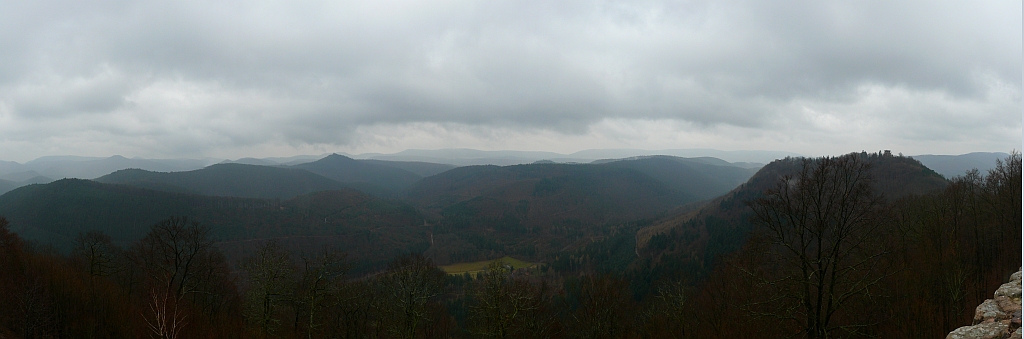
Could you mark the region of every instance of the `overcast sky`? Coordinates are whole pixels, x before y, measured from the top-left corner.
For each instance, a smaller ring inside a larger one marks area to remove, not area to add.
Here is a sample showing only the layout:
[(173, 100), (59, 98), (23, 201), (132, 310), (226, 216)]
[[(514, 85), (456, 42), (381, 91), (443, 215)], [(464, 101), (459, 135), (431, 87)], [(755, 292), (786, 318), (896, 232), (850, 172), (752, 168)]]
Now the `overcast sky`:
[(565, 153), (594, 148), (780, 150), (815, 155), (886, 149), (907, 154), (944, 154), (1021, 149), (1022, 9), (1018, 0), (966, 1), (453, 1), (102, 1), (0, 0), (0, 159), (24, 161), (47, 155), (240, 158), (340, 152), (359, 153), (461, 147), (488, 150), (541, 150)]

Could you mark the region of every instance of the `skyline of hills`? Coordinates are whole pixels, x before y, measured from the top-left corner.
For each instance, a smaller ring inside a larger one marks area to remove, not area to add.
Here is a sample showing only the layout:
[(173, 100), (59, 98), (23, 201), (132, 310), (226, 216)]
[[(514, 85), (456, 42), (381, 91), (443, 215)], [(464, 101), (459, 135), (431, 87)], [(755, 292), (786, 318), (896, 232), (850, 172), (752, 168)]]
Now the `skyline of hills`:
[[(753, 160), (789, 154), (785, 152), (761, 151), (723, 151), (708, 149), (663, 150), (659, 151), (627, 149), (586, 150), (567, 155), (547, 152), (499, 151), (483, 151), (468, 149), (441, 149), (437, 150), (411, 150), (390, 154), (367, 153), (358, 155), (336, 154), (357, 161), (369, 168), (379, 164), (388, 168), (383, 172), (400, 172), (393, 169), (408, 171), (420, 177), (427, 177), (457, 167), (454, 163), (479, 164), (522, 164), (544, 161), (567, 163), (578, 163), (605, 162), (646, 156), (675, 154), (698, 155), (689, 158), (710, 158), (741, 167), (756, 169), (764, 164), (755, 162), (727, 160)], [(116, 155), (107, 158), (75, 156), (45, 156), (23, 163), (0, 160), (0, 194), (25, 185), (50, 182), (62, 178), (92, 179), (124, 169), (139, 169), (155, 172), (176, 172), (196, 170), (220, 163), (233, 163), (280, 167), (295, 166), (317, 166), (311, 164), (332, 154), (317, 155), (300, 155), (289, 157), (243, 158), (234, 160), (210, 158), (198, 159), (131, 159)], [(964, 174), (967, 170), (976, 168), (983, 173), (994, 167), (996, 159), (1004, 158), (1009, 154), (1001, 152), (975, 152), (959, 155), (919, 155), (911, 156), (936, 172), (948, 178)], [(409, 177), (394, 182), (385, 180), (381, 183), (364, 182), (350, 178), (339, 180), (352, 186), (381, 195), (396, 195), (395, 187), (408, 187)], [(702, 154), (718, 154), (722, 157), (700, 156)]]
[(121, 170), (96, 179), (94, 181), (110, 184), (119, 184), (162, 191), (213, 196), (241, 197), (245, 198), (286, 199), (300, 195), (320, 191), (349, 188), (344, 184), (304, 170), (267, 166), (224, 163), (209, 166), (201, 169), (179, 172), (156, 172), (134, 169)]
[[(762, 192), (777, 184), (778, 179), (786, 175), (795, 175), (800, 169), (802, 160), (796, 158), (775, 161), (762, 168), (746, 182), (727, 193), (715, 198), (699, 209), (682, 210), (660, 219), (636, 232), (637, 252), (647, 266), (663, 264), (671, 270), (678, 270), (693, 275), (707, 274), (719, 256), (737, 250), (743, 243), (747, 234), (753, 227), (749, 220), (753, 213), (746, 203), (761, 196)], [(937, 192), (946, 187), (948, 181), (915, 158), (896, 156), (889, 154), (859, 153), (869, 163), (873, 190), (890, 201), (911, 195), (920, 195)]]
[[(236, 159), (214, 158), (190, 158), (164, 159), (120, 156), (98, 157), (68, 155), (58, 156), (44, 156), (21, 163), (0, 158), (0, 179), (18, 181), (7, 176), (23, 172), (36, 172), (35, 176), (49, 177), (53, 179), (68, 178), (92, 179), (121, 169), (134, 168), (162, 172), (194, 170), (218, 163), (238, 163), (273, 166), (283, 165), (292, 166), (316, 161), (332, 154), (336, 154), (360, 160), (397, 161), (440, 164), (455, 166), (478, 165), (501, 165), (524, 164), (544, 160), (563, 163), (570, 162), (587, 163), (604, 159), (621, 159), (640, 156), (663, 155), (691, 158), (712, 157), (735, 163), (750, 163), (746, 167), (753, 167), (789, 156), (804, 156), (797, 153), (781, 151), (727, 151), (712, 149), (677, 149), (655, 150), (631, 149), (594, 149), (565, 154), (550, 152), (512, 151), (486, 151), (462, 148), (430, 150), (411, 149), (390, 154), (376, 153), (349, 154), (344, 152), (324, 153), (317, 155), (298, 155), (287, 157), (245, 157)], [(1003, 152), (973, 152), (959, 155), (911, 155), (942, 174), (960, 174), (964, 170), (976, 167), (983, 171), (994, 166), (994, 159), (1008, 155)]]
[[(584, 248), (589, 242), (621, 232), (619, 225), (644, 220), (661, 220), (632, 231), (641, 250), (653, 236), (678, 228), (680, 217), (706, 203), (719, 204), (737, 189), (757, 186), (755, 172), (762, 177), (784, 172), (780, 165), (794, 160), (776, 162), (770, 167), (753, 169), (714, 158), (684, 158), (665, 156), (645, 156), (595, 161), (589, 164), (562, 164), (546, 162), (508, 166), (462, 166), (423, 179), (386, 161), (365, 161), (334, 154), (315, 162), (286, 167), (222, 163), (191, 171), (163, 173), (134, 169), (118, 171), (91, 181), (63, 180), (49, 184), (23, 187), (0, 197), (0, 214), (9, 213), (17, 221), (19, 210), (37, 210), (35, 225), (25, 227), (30, 239), (66, 242), (71, 235), (54, 238), (53, 231), (38, 231), (39, 226), (52, 224), (41, 209), (59, 209), (64, 218), (80, 217), (88, 221), (78, 223), (123, 224), (114, 228), (139, 227), (167, 215), (195, 215), (227, 225), (247, 220), (254, 225), (302, 225), (291, 221), (261, 222), (260, 218), (279, 218), (271, 216), (242, 216), (238, 210), (195, 209), (210, 204), (236, 206), (257, 205), (320, 204), (317, 199), (346, 192), (393, 205), (400, 210), (416, 211), (421, 248), (441, 263), (484, 259), (497, 254), (513, 254), (538, 260), (561, 251)], [(943, 184), (944, 179), (912, 158), (892, 157), (875, 170), (879, 188), (896, 196), (923, 192)], [(400, 173), (407, 181), (401, 184), (411, 185), (407, 195), (383, 194), (354, 184), (388, 177), (387, 173)], [(735, 229), (717, 233), (704, 229), (698, 238), (705, 243), (714, 237), (737, 233)], [(363, 175), (364, 181), (344, 183), (307, 170), (311, 169), (347, 179)], [(428, 163), (395, 163), (435, 171), (444, 169)], [(257, 233), (233, 233), (231, 241), (243, 241)], [(146, 218), (116, 219), (118, 213), (145, 214)], [(117, 199), (97, 200), (85, 197), (108, 196), (116, 191)], [(718, 241), (725, 251), (734, 238)], [(56, 224), (74, 231), (75, 226), (66, 222)], [(695, 236), (683, 232), (678, 240)], [(331, 213), (318, 213), (323, 217), (329, 219)], [(310, 222), (308, 213), (299, 218)], [(281, 229), (275, 236), (289, 234)], [(417, 242), (405, 241), (403, 247)], [(742, 226), (742, 220), (731, 222)]]
[[(427, 173), (448, 167), (421, 163), (353, 159), (336, 154), (311, 163), (289, 167), (222, 163), (191, 171), (157, 172), (135, 169), (121, 170), (93, 180), (64, 179), (47, 184), (22, 187), (0, 197), (0, 215), (6, 215), (27, 239), (66, 248), (77, 233), (98, 228), (108, 233), (116, 231), (119, 244), (133, 241), (147, 225), (172, 215), (189, 215), (228, 231), (218, 231), (225, 241), (238, 246), (230, 251), (244, 251), (246, 241), (270, 238), (286, 239), (298, 249), (322, 243), (313, 240), (341, 236), (337, 231), (313, 232), (322, 217), (325, 225), (340, 214), (353, 218), (372, 217), (373, 211), (349, 210), (345, 202), (356, 196), (364, 202), (415, 215), (416, 222), (384, 227), (383, 242), (396, 241), (398, 248), (415, 247), (422, 251), (446, 252), (444, 261), (462, 257), (485, 257), (496, 251), (516, 250), (540, 256), (582, 240), (581, 235), (594, 234), (590, 224), (607, 224), (654, 216), (677, 205), (703, 199), (726, 191), (752, 174), (751, 170), (717, 159), (689, 159), (670, 157), (648, 157), (590, 164), (563, 164), (543, 163), (509, 166), (475, 166), (455, 168), (424, 179), (400, 166)], [(399, 184), (418, 184), (406, 200), (390, 200), (352, 183), (391, 179), (396, 172), (407, 180)], [(505, 237), (530, 242), (530, 248), (506, 248)], [(316, 171), (342, 179), (362, 177), (363, 181), (344, 183), (310, 171)], [(387, 229), (414, 225), (420, 228), (392, 234)], [(454, 195), (477, 194), (466, 199), (450, 198)], [(691, 180), (672, 179), (672, 173)], [(492, 221), (501, 223), (495, 230)]]
[(401, 203), (384, 200), (350, 189), (317, 192), (285, 200), (210, 196), (170, 192), (77, 179), (62, 179), (49, 184), (24, 187), (0, 197), (0, 213), (11, 222), (11, 228), (23, 238), (67, 252), (79, 233), (98, 230), (110, 235), (114, 243), (124, 246), (138, 240), (149, 230), (149, 226), (171, 216), (185, 216), (211, 227), (211, 235), (226, 254), (237, 260), (254, 245), (275, 238), (283, 245), (298, 252), (313, 250), (332, 242), (350, 250), (354, 260), (373, 262), (401, 254), (416, 246), (423, 248), (426, 242), (425, 231), (416, 227), (422, 224), (422, 219), (415, 210)]
[[(407, 162), (394, 165), (384, 165), (389, 162), (382, 161), (370, 162), (366, 160), (356, 160), (343, 155), (331, 154), (321, 159), (311, 162), (291, 166), (290, 168), (306, 170), (341, 183), (360, 185), (368, 192), (373, 192), (378, 195), (391, 196), (401, 196), (405, 189), (424, 177), (400, 167), (406, 166), (415, 166)], [(428, 166), (420, 166), (423, 171), (432, 172)], [(443, 164), (438, 166), (437, 167), (444, 168)]]
[[(573, 293), (575, 279), (605, 275), (622, 282), (620, 295), (645, 300), (662, 295), (668, 283), (687, 290), (695, 305), (721, 305), (718, 286), (734, 286), (744, 294), (757, 289), (736, 283), (735, 269), (746, 262), (738, 260), (763, 256), (758, 228), (752, 225), (750, 203), (765, 194), (765, 189), (798, 172), (802, 163), (821, 159), (785, 158), (756, 169), (710, 157), (643, 156), (570, 164), (541, 161), (523, 165), (458, 167), (414, 181), (407, 194), (388, 198), (351, 188), (312, 170), (344, 179), (361, 178), (358, 184), (390, 177), (419, 178), (417, 174), (400, 168), (410, 166), (426, 172), (444, 169), (430, 164), (358, 160), (335, 154), (304, 166), (267, 166), (226, 162), (191, 171), (162, 173), (136, 169), (121, 170), (94, 180), (68, 179), (21, 187), (0, 196), (0, 212), (6, 226), (34, 252), (56, 257), (72, 257), (75, 265), (86, 263), (79, 239), (104, 239), (104, 235), (82, 235), (96, 230), (110, 236), (109, 252), (134, 258), (145, 253), (155, 223), (182, 216), (206, 226), (212, 257), (223, 261), (223, 273), (231, 277), (252, 274), (250, 260), (269, 248), (309, 270), (318, 258), (338, 258), (347, 282), (371, 281), (409, 255), (421, 256), (430, 265), (456, 265), (508, 257), (535, 264), (533, 268), (513, 273), (534, 282), (550, 283), (558, 294)], [(872, 188), (884, 197), (872, 213), (881, 216), (891, 240), (929, 246), (931, 237), (920, 239), (904, 230), (904, 226), (945, 227), (931, 219), (895, 220), (914, 216), (898, 209), (928, 205), (921, 215), (933, 214), (933, 203), (956, 204), (958, 181), (950, 181), (912, 157), (863, 152), (846, 155), (867, 163)], [(993, 203), (991, 213), (972, 214), (1013, 225), (1013, 211), (1019, 215), (1019, 152), (1007, 159), (1014, 165), (994, 171), (976, 202)], [(470, 275), (460, 274), (446, 278), (452, 287), (477, 285)], [(997, 267), (991, 280), (1002, 281)]]

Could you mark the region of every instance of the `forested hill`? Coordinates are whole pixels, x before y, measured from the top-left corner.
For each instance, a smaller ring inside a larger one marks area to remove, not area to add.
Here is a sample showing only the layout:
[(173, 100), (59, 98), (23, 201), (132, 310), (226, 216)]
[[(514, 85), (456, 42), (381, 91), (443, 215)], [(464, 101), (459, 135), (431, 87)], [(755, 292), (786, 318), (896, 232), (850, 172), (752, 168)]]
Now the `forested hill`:
[[(449, 165), (413, 162), (403, 162), (372, 160), (357, 160), (334, 154), (315, 161), (291, 166), (276, 166), (241, 163), (222, 163), (195, 170), (176, 172), (159, 172), (136, 169), (123, 169), (95, 179), (99, 182), (126, 185), (170, 192), (208, 195), (259, 198), (278, 198), (285, 199), (318, 191), (352, 188), (377, 196), (395, 198), (401, 196), (409, 186), (421, 179), (425, 175), (433, 175), (455, 167)], [(256, 162), (241, 158), (241, 162)]]
[(433, 225), (435, 245), (426, 253), (442, 263), (470, 260), (482, 260), (492, 256), (513, 255), (538, 260), (557, 252), (574, 249), (606, 236), (620, 224), (657, 217), (674, 208), (722, 194), (749, 177), (751, 170), (735, 166), (719, 166), (689, 159), (670, 157), (644, 157), (593, 164), (565, 164), (543, 163), (507, 166), (470, 166), (458, 168), (424, 179), (410, 189), (409, 201), (422, 210)]
[[(528, 338), (791, 338), (817, 332), (817, 337), (936, 338), (972, 321), (975, 309), (1019, 267), (1021, 250), (1021, 157), (1016, 151), (989, 172), (946, 180), (913, 159), (881, 153), (810, 159), (788, 158), (770, 163), (747, 180), (729, 166), (704, 168), (690, 162), (721, 166), (713, 161), (652, 157), (586, 164), (543, 164), (457, 168), (422, 180), (412, 188), (412, 203), (378, 198), (352, 189), (320, 191), (284, 200), (209, 196), (71, 179), (17, 188), (0, 198), (0, 295), (0, 314), (0, 337), (125, 337), (168, 336), (153, 329), (153, 318), (181, 322), (181, 338), (281, 337), (370, 337), (457, 338), (478, 336)], [(677, 206), (728, 184), (729, 179), (745, 182), (715, 199), (690, 204), (692, 214)]]
[(754, 170), (731, 165), (719, 159), (720, 164), (713, 164), (706, 160), (661, 156), (652, 156), (620, 160), (599, 161), (593, 164), (567, 164), (541, 163), (507, 166), (467, 166), (424, 179), (411, 188), (407, 198), (416, 205), (429, 210), (439, 210), (458, 203), (483, 200), (496, 201), (513, 205), (524, 203), (543, 209), (530, 212), (530, 216), (539, 220), (558, 218), (552, 215), (575, 218), (605, 215), (624, 220), (652, 215), (680, 205), (721, 195), (747, 180)]
[[(724, 195), (713, 200), (700, 210), (670, 216), (638, 231), (636, 236), (638, 251), (642, 257), (636, 264), (641, 267), (655, 267), (665, 275), (677, 275), (697, 277), (707, 274), (715, 265), (719, 256), (736, 251), (743, 243), (752, 227), (750, 222), (753, 212), (747, 203), (761, 197), (764, 191), (775, 186), (779, 179), (787, 175), (794, 176), (798, 173), (805, 158), (786, 158), (770, 163), (762, 168), (747, 182)], [(937, 192), (947, 186), (948, 182), (941, 176), (912, 158), (882, 153), (855, 153), (869, 162), (873, 189), (890, 201), (910, 195), (918, 195)]]
[(669, 156), (645, 156), (634, 158), (610, 161), (600, 161), (606, 166), (633, 169), (661, 182), (670, 189), (687, 193), (700, 200), (713, 198), (721, 195), (735, 188), (749, 179), (760, 168), (751, 168), (741, 167), (716, 158), (685, 158)]
[[(365, 192), (380, 193), (362, 185), (392, 185), (384, 190), (395, 194), (420, 176), (399, 166), (422, 173), (444, 170), (447, 166), (412, 162), (358, 161), (335, 154), (310, 163), (291, 167), (277, 167), (231, 163), (218, 164), (194, 171), (164, 173), (133, 169), (118, 171), (92, 181), (70, 180), (23, 187), (0, 198), (0, 214), (9, 218), (15, 230), (25, 238), (67, 249), (77, 234), (95, 229), (111, 235), (118, 244), (128, 244), (140, 238), (145, 228), (170, 216), (189, 216), (212, 227), (225, 246), (241, 251), (250, 239), (289, 238), (297, 247), (333, 243), (355, 252), (373, 242), (391, 250), (425, 252), (442, 263), (465, 259), (480, 260), (514, 253), (528, 259), (540, 259), (549, 254), (579, 246), (606, 232), (615, 224), (656, 217), (681, 205), (720, 195), (748, 178), (752, 170), (715, 159), (692, 159), (658, 156), (606, 161), (593, 164), (539, 164), (508, 166), (478, 166), (458, 168), (423, 179), (414, 186), (408, 197), (412, 205), (381, 199), (345, 188), (353, 185)], [(367, 250), (352, 256), (373, 261), (386, 260), (392, 252)], [(354, 229), (376, 231), (346, 240), (331, 239)], [(382, 221), (361, 225), (333, 223), (361, 219)], [(302, 214), (295, 212), (298, 204), (317, 206)], [(351, 206), (378, 206), (360, 210)], [(336, 180), (309, 171), (332, 175)], [(336, 219), (334, 213), (341, 213), (346, 218)]]
[(0, 179), (0, 195), (12, 190), (19, 186), (18, 183), (16, 183), (12, 181)]
[(318, 191), (331, 190), (346, 188), (346, 185), (322, 176), (304, 170), (254, 165), (227, 163), (212, 165), (202, 169), (180, 172), (154, 172), (136, 169), (121, 170), (95, 179), (98, 183), (119, 184), (170, 192), (199, 194), (213, 196), (225, 196), (251, 198), (276, 198), (285, 199)]
[(394, 162), (371, 160), (358, 160), (337, 154), (333, 154), (316, 161), (292, 166), (291, 168), (306, 170), (342, 183), (353, 184), (366, 192), (378, 195), (397, 197), (403, 194), (405, 190), (424, 176), (411, 171), (427, 174), (435, 174), (454, 167), (445, 165), (409, 162)]
[(48, 184), (24, 186), (0, 197), (0, 214), (10, 220), (12, 230), (24, 238), (65, 251), (71, 248), (77, 235), (90, 231), (101, 231), (110, 236), (116, 244), (126, 246), (138, 240), (155, 224), (172, 216), (186, 216), (211, 228), (211, 236), (228, 256), (235, 259), (266, 240), (276, 239), (284, 246), (297, 252), (317, 250), (323, 244), (345, 249), (358, 267), (383, 263), (401, 253), (422, 252), (429, 244), (429, 238), (423, 227), (423, 219), (415, 209), (398, 202), (382, 200), (351, 189), (317, 192), (285, 200), (206, 196), (167, 192), (75, 179), (64, 179)]

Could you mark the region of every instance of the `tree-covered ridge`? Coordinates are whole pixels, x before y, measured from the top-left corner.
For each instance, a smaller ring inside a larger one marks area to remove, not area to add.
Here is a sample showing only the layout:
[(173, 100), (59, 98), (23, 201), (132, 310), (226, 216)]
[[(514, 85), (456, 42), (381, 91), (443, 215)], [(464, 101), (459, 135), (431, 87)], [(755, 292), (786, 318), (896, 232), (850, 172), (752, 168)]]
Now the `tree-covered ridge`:
[(381, 161), (357, 160), (341, 155), (333, 154), (315, 161), (290, 167), (292, 168), (306, 170), (342, 183), (353, 185), (370, 193), (393, 197), (401, 196), (407, 188), (425, 176), (411, 172), (402, 167), (429, 173), (442, 169), (452, 167), (441, 165), (431, 166), (427, 164), (404, 163)]
[[(796, 174), (809, 158), (784, 158), (771, 163), (760, 169), (750, 180), (726, 194), (711, 201), (699, 211), (689, 211), (662, 219), (637, 232), (638, 253), (642, 255), (637, 264), (646, 267), (655, 267), (656, 275), (682, 275), (698, 279), (715, 268), (721, 255), (734, 252), (742, 246), (753, 227), (750, 221), (754, 214), (748, 203), (762, 197), (765, 191), (775, 186), (779, 179)], [(857, 159), (868, 165), (866, 169), (872, 179), (870, 184), (873, 190), (888, 200), (897, 200), (906, 196), (927, 194), (941, 190), (947, 185), (947, 181), (914, 159), (885, 152), (871, 153), (862, 152), (845, 155)]]
[(168, 217), (185, 215), (211, 226), (211, 236), (222, 250), (233, 258), (248, 252), (254, 242), (276, 239), (291, 249), (313, 247), (328, 243), (350, 248), (361, 270), (370, 265), (381, 265), (394, 256), (411, 251), (422, 251), (429, 243), (427, 232), (422, 229), (423, 219), (415, 209), (399, 202), (384, 200), (351, 189), (318, 192), (286, 200), (221, 197), (165, 192), (77, 179), (65, 179), (50, 184), (26, 186), (0, 197), (0, 213), (13, 222), (12, 229), (24, 238), (54, 247), (66, 253), (70, 249), (77, 234), (96, 230), (111, 235), (113, 242), (122, 246), (142, 238), (148, 226)]
[[(538, 255), (538, 267), (518, 270), (499, 262), (476, 274), (448, 276), (436, 267), (437, 226), (411, 206), (352, 191), (325, 191), (285, 201), (204, 197), (217, 206), (206, 218), (163, 218), (143, 227), (140, 238), (117, 244), (105, 233), (85, 232), (72, 236), (70, 255), (60, 255), (8, 231), (19, 225), (0, 223), (0, 304), (18, 306), (0, 309), (0, 335), (15, 337), (73, 337), (494, 338), (711, 338), (866, 337), (932, 338), (971, 322), (975, 306), (1019, 268), (1021, 244), (1021, 159), (1016, 152), (988, 173), (969, 172), (921, 192), (934, 183), (934, 173), (897, 155), (856, 153), (838, 157), (786, 159), (766, 168), (743, 186), (687, 217), (715, 233), (699, 252), (701, 236), (671, 234), (679, 227), (659, 230), (643, 248), (636, 247), (638, 232), (663, 223), (653, 218), (590, 226), (582, 243)], [(39, 185), (89, 200), (124, 191), (189, 200), (191, 196), (83, 181), (61, 181), (59, 185)], [(213, 235), (226, 230), (300, 235), (296, 237), (251, 237), (231, 249)], [(316, 243), (296, 239), (321, 239), (324, 231), (393, 236), (360, 243), (337, 239)], [(496, 253), (508, 249), (493, 240), (507, 233), (481, 233), (473, 240)], [(371, 265), (359, 256), (388, 257)], [(185, 268), (174, 258), (191, 258)], [(744, 217), (742, 229), (732, 223)]]
[(164, 191), (207, 195), (251, 198), (284, 199), (319, 191), (341, 189), (347, 187), (338, 182), (304, 170), (253, 165), (227, 163), (209, 166), (198, 170), (179, 172), (154, 172), (135, 169), (122, 170), (97, 178), (97, 182), (113, 184), (119, 184)]

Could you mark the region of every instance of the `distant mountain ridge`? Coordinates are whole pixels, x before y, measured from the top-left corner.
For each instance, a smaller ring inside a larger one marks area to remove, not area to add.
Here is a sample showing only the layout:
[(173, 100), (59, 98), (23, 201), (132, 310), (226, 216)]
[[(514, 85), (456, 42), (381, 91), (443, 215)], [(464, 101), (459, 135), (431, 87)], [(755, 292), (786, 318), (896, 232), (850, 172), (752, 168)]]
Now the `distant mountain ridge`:
[[(494, 164), (499, 165), (528, 164), (540, 161), (549, 161), (553, 163), (604, 163), (622, 160), (632, 160), (654, 156), (673, 156), (694, 159), (705, 159), (716, 161), (709, 164), (757, 169), (772, 160), (795, 155), (795, 153), (772, 151), (725, 151), (710, 149), (671, 149), (667, 150), (603, 149), (586, 150), (567, 154), (548, 152), (514, 151), (485, 151), (470, 149), (411, 150), (391, 154), (369, 153), (354, 155), (341, 154), (299, 155), (290, 157), (242, 158), (233, 161), (209, 158), (197, 159), (146, 159), (112, 156), (107, 158), (74, 156), (46, 156), (22, 164), (10, 161), (0, 161), (0, 180), (6, 180), (0, 187), (0, 194), (22, 186), (39, 183), (47, 183), (59, 178), (97, 178), (120, 170), (132, 168), (155, 172), (181, 172), (201, 169), (216, 163), (235, 163), (279, 167), (295, 166), (304, 168), (352, 187), (381, 196), (398, 197), (420, 178), (432, 176), (462, 165)], [(976, 152), (959, 155), (918, 155), (913, 157), (947, 178), (964, 174), (968, 170), (976, 168), (984, 172), (994, 167), (996, 159), (1004, 158), (1008, 154), (999, 152)], [(356, 161), (342, 167), (314, 163), (333, 156), (340, 156)], [(150, 186), (150, 188), (178, 191), (192, 191), (168, 186)]]
[[(65, 245), (84, 227), (113, 227), (105, 232), (117, 232), (128, 241), (153, 222), (174, 215), (191, 215), (220, 229), (221, 240), (237, 254), (246, 251), (248, 242), (285, 237), (295, 246), (323, 245), (335, 242), (365, 252), (357, 254), (374, 261), (374, 251), (388, 243), (401, 251), (424, 253), (440, 264), (512, 255), (529, 260), (568, 260), (564, 255), (613, 238), (619, 245), (616, 268), (631, 264), (638, 254), (651, 265), (671, 260), (669, 267), (701, 273), (717, 255), (730, 252), (742, 243), (748, 226), (745, 201), (752, 199), (779, 176), (795, 171), (799, 158), (781, 159), (759, 169), (710, 157), (687, 158), (659, 155), (597, 160), (583, 165), (548, 162), (506, 166), (454, 166), (441, 164), (360, 159), (334, 154), (294, 166), (221, 163), (190, 171), (160, 172), (137, 169), (121, 170), (93, 180), (66, 180), (19, 188), (0, 196), (0, 213), (23, 225), (18, 230), (31, 239)], [(872, 160), (876, 188), (892, 197), (929, 191), (945, 184), (945, 180), (913, 158), (863, 154)], [(0, 190), (16, 184), (0, 180)], [(345, 220), (341, 226), (331, 220)]]
[(601, 164), (609, 166), (634, 169), (663, 183), (675, 190), (688, 192), (700, 200), (713, 198), (725, 193), (745, 182), (760, 168), (747, 168), (729, 163), (723, 160), (709, 157), (693, 158), (686, 158), (657, 155), (610, 161)]
[(159, 172), (133, 168), (116, 171), (96, 179), (97, 182), (119, 184), (170, 192), (219, 196), (228, 196), (252, 198), (276, 198), (285, 199), (318, 191), (352, 188), (377, 196), (398, 197), (404, 194), (404, 190), (423, 177), (420, 173), (432, 175), (455, 167), (450, 165), (409, 162), (397, 162), (374, 160), (356, 160), (341, 155), (333, 154), (316, 161), (290, 166), (277, 164), (268, 167), (265, 161), (257, 159), (241, 159), (235, 162), (224, 162), (195, 170), (175, 172)]
[[(470, 149), (447, 149), (425, 150), (411, 149), (390, 154), (378, 153), (349, 154), (337, 153), (354, 159), (431, 163), (448, 166), (527, 164), (542, 160), (549, 160), (560, 163), (587, 163), (603, 159), (622, 159), (641, 156), (664, 155), (689, 158), (712, 157), (750, 168), (759, 167), (776, 159), (800, 155), (796, 153), (779, 151), (726, 151), (711, 149), (676, 149), (654, 150), (632, 149), (593, 149), (564, 154), (552, 152), (522, 151), (486, 151)], [(2, 177), (12, 173), (34, 171), (40, 176), (56, 179), (63, 178), (75, 178), (92, 179), (122, 169), (135, 168), (158, 172), (170, 172), (194, 170), (217, 163), (228, 162), (274, 166), (292, 166), (316, 161), (331, 154), (259, 158), (249, 157), (232, 160), (210, 158), (194, 159), (146, 159), (117, 156), (105, 157), (61, 156), (47, 156), (23, 163), (0, 160), (0, 179), (20, 181)], [(974, 168), (984, 171), (994, 166), (995, 159), (1005, 157), (1005, 152), (976, 152), (959, 155), (918, 155), (913, 157), (947, 177), (961, 175), (964, 171)], [(439, 173), (437, 170), (419, 171), (403, 168), (424, 177)]]
[(1005, 159), (1009, 154), (1001, 152), (975, 152), (959, 155), (916, 155), (911, 157), (919, 161), (926, 166), (931, 169), (947, 178), (963, 175), (969, 170), (974, 169), (978, 169), (983, 174), (995, 167), (997, 160)]
[(776, 151), (725, 151), (710, 149), (677, 149), (655, 150), (627, 149), (596, 149), (580, 151), (568, 154), (563, 154), (552, 152), (524, 151), (485, 151), (470, 149), (454, 149), (420, 150), (408, 150), (391, 154), (368, 153), (351, 156), (357, 159), (371, 159), (401, 161), (416, 161), (451, 164), (459, 166), (484, 165), (496, 165), (501, 166), (527, 164), (542, 160), (548, 160), (560, 163), (588, 163), (596, 160), (607, 159), (620, 159), (641, 156), (663, 155), (688, 158), (705, 157), (712, 157), (735, 163), (751, 163), (745, 167), (759, 167), (765, 163), (790, 156), (800, 156), (796, 153)]
[(258, 244), (274, 239), (283, 246), (299, 253), (329, 245), (344, 248), (359, 270), (377, 266), (403, 253), (423, 251), (430, 243), (422, 218), (416, 210), (402, 203), (379, 199), (351, 189), (316, 192), (285, 200), (223, 197), (177, 193), (77, 179), (64, 179), (47, 184), (22, 187), (0, 197), (0, 214), (11, 222), (11, 229), (26, 239), (69, 252), (78, 233), (97, 230), (108, 234), (117, 245), (125, 246), (143, 237), (152, 225), (171, 216), (184, 216), (210, 227), (211, 237), (232, 262), (236, 262)]
[[(131, 159), (116, 155), (107, 158), (74, 156), (51, 156), (41, 157), (23, 164), (9, 161), (0, 161), (0, 180), (7, 180), (15, 183), (14, 188), (32, 184), (52, 182), (54, 179), (71, 178), (94, 179), (120, 170), (133, 168), (159, 172), (186, 171), (202, 168), (215, 162), (210, 159)], [(0, 195), (10, 190), (4, 185), (0, 185)]]
[(387, 161), (370, 161), (353, 159), (342, 155), (332, 154), (316, 161), (290, 166), (290, 168), (300, 169), (315, 173), (342, 183), (355, 184), (363, 184), (366, 190), (373, 191), (380, 190), (382, 195), (398, 196), (404, 193), (404, 190), (423, 177), (400, 167), (404, 164), (386, 165)]
[(96, 179), (100, 183), (129, 185), (137, 187), (171, 192), (197, 194), (212, 196), (224, 196), (250, 198), (271, 198), (286, 199), (301, 195), (319, 191), (343, 189), (347, 187), (338, 182), (304, 170), (254, 165), (228, 163), (213, 165), (197, 170), (178, 172), (155, 172), (138, 169), (121, 170)]
[(408, 197), (409, 202), (420, 209), (433, 227), (436, 243), (426, 252), (441, 263), (484, 259), (492, 255), (516, 255), (526, 258), (541, 258), (566, 249), (584, 246), (594, 237), (604, 237), (613, 225), (659, 216), (682, 205), (712, 198), (728, 191), (748, 179), (754, 171), (717, 159), (693, 159), (663, 156), (650, 156), (624, 160), (611, 160), (588, 164), (561, 164), (549, 162), (506, 166), (464, 166), (422, 180), (411, 188)]
[[(773, 187), (782, 176), (797, 174), (801, 165), (802, 158), (788, 158), (770, 163), (761, 169), (745, 183), (729, 192), (714, 199), (698, 210), (688, 210), (666, 217), (639, 231), (636, 236), (638, 252), (646, 262), (639, 264), (651, 266), (668, 261), (667, 267), (683, 271), (692, 276), (705, 275), (720, 255), (733, 252), (741, 246), (752, 226), (749, 221), (753, 213), (746, 203), (762, 196), (765, 190)], [(941, 190), (948, 184), (945, 179), (913, 158), (883, 154), (858, 153), (869, 163), (873, 189), (888, 199), (897, 199), (904, 196), (925, 194)]]

